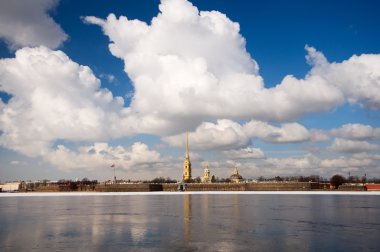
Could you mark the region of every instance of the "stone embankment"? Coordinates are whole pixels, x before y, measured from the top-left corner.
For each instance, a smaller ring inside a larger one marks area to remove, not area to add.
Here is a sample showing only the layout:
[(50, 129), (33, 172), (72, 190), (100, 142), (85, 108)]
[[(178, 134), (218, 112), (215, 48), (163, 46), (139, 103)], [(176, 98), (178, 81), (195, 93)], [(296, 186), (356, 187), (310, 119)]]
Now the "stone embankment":
[[(184, 191), (300, 191), (323, 190), (331, 190), (329, 184), (318, 183), (314, 182), (261, 182), (255, 183), (212, 183), (208, 184), (194, 183), (189, 183), (185, 184)], [(174, 183), (172, 184), (152, 184), (143, 183), (139, 184), (99, 184), (91, 186), (80, 186), (73, 188), (65, 186), (52, 185), (48, 186), (40, 186), (34, 190), (36, 191), (41, 192), (53, 192), (76, 191), (85, 191), (108, 192), (139, 192), (162, 191), (178, 191), (179, 184)], [(362, 191), (366, 190), (366, 187), (359, 185), (341, 185), (338, 190), (347, 191)]]
[[(222, 183), (200, 184), (185, 184), (185, 191), (300, 191), (321, 190), (328, 189), (324, 184), (309, 182), (261, 182), (259, 183)], [(178, 185), (176, 184), (163, 184), (163, 191), (178, 191)]]
[(73, 187), (73, 186), (52, 185), (51, 185), (40, 185), (34, 189), (34, 191), (39, 192), (61, 192), (80, 191), (94, 191), (96, 186), (94, 185), (86, 185)]
[(163, 191), (163, 185), (161, 184), (108, 184), (100, 184), (95, 187), (95, 191), (100, 192), (140, 192), (159, 191)]

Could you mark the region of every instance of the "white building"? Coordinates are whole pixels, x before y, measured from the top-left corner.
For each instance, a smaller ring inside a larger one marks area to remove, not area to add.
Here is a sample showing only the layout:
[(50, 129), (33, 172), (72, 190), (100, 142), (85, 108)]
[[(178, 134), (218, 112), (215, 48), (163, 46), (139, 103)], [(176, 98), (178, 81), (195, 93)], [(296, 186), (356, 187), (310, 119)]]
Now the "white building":
[(211, 180), (210, 171), (208, 167), (208, 165), (207, 163), (204, 170), (204, 174), (202, 178), (201, 177), (202, 183), (211, 183)]
[(18, 191), (21, 183), (19, 182), (7, 182), (9, 183), (0, 184), (1, 191), (4, 192), (13, 192)]

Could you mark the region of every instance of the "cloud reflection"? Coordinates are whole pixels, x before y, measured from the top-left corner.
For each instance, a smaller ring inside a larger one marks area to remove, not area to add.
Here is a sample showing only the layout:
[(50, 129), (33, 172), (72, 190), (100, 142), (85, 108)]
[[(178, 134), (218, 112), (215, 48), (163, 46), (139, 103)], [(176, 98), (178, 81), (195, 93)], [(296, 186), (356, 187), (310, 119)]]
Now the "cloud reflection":
[[(141, 250), (167, 251), (171, 250), (230, 251), (258, 251), (333, 250), (366, 250), (366, 248), (376, 248), (378, 239), (380, 212), (380, 202), (373, 196), (363, 196), (323, 195), (241, 195), (237, 194), (223, 195), (171, 195), (118, 196), (112, 195), (75, 197), (67, 196), (37, 197), (14, 197), (0, 198), (0, 251), (23, 251), (36, 250), (41, 251), (74, 250), (78, 251)], [(356, 239), (359, 232), (365, 237), (361, 240)], [(355, 245), (346, 241), (356, 240)]]

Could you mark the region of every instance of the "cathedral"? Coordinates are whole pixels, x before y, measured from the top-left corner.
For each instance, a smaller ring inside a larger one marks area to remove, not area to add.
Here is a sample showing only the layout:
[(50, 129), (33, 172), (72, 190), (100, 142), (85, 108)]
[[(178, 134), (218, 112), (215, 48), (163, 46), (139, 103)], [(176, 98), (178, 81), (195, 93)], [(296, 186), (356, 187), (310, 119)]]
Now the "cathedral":
[[(186, 183), (192, 181), (192, 176), (191, 163), (189, 153), (189, 147), (188, 132), (186, 132), (186, 146), (185, 159), (183, 163), (183, 171), (182, 182)], [(212, 178), (210, 175), (210, 171), (207, 163), (204, 170), (204, 172), (203, 177), (202, 177), (200, 182), (205, 183), (213, 183)], [(242, 182), (243, 180), (242, 176), (240, 175), (236, 166), (235, 165), (233, 174), (230, 177), (230, 181), (234, 183)]]
[(230, 181), (234, 183), (238, 183), (243, 181), (243, 179), (241, 175), (239, 174), (238, 169), (235, 165), (234, 170), (233, 174), (230, 177)]

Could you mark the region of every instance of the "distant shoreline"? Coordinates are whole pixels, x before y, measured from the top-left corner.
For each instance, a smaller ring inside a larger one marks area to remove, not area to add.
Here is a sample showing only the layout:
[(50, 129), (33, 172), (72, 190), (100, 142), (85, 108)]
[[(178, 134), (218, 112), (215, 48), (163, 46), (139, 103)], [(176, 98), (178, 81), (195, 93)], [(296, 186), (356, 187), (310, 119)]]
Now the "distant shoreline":
[(18, 192), (10, 193), (6, 192), (0, 193), (0, 198), (5, 197), (29, 197), (60, 196), (132, 196), (147, 195), (145, 196), (164, 195), (166, 196), (171, 195), (236, 195), (336, 195), (369, 196), (380, 196), (380, 191), (196, 191), (174, 192), (157, 191), (155, 192), (25, 192)]
[(148, 193), (153, 194), (153, 192), (158, 193), (188, 193), (190, 192), (195, 194), (204, 192), (210, 194), (236, 193), (245, 194), (268, 194), (272, 193), (285, 194), (299, 194), (308, 192), (311, 194), (337, 194), (351, 192), (362, 193), (368, 191), (372, 194), (373, 191), (380, 191), (380, 184), (368, 184), (364, 185), (360, 184), (344, 184), (334, 190), (330, 184), (314, 182), (265, 182), (263, 183), (182, 183), (178, 184), (170, 183), (152, 183), (130, 184), (98, 184), (94, 185), (58, 184), (52, 184), (40, 185), (29, 188), (21, 184), (16, 184), (3, 187), (3, 193), (14, 193), (18, 194), (23, 193), (29, 194), (42, 193), (59, 193), (57, 194), (67, 193), (67, 195), (82, 193), (88, 195), (94, 193), (103, 193), (107, 194), (112, 193)]

